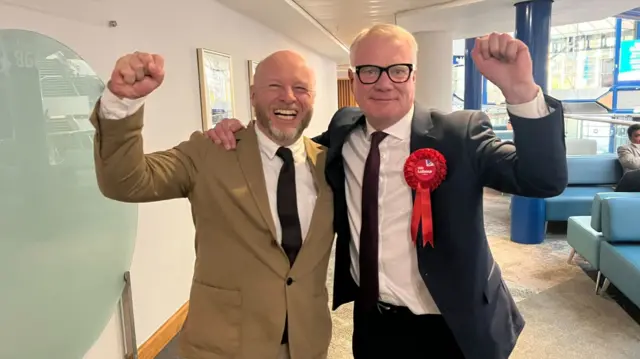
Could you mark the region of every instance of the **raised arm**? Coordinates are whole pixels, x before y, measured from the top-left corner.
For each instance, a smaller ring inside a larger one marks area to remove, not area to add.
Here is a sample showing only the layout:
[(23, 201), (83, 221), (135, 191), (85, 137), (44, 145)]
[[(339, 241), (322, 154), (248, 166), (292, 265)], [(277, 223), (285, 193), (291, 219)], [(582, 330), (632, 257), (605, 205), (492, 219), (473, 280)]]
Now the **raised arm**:
[(468, 130), (468, 149), (483, 185), (502, 192), (531, 197), (550, 197), (558, 195), (566, 188), (568, 179), (564, 135), (564, 124), (561, 104), (554, 99), (544, 97), (540, 91), (535, 100), (528, 103), (508, 107), (514, 132), (514, 143), (500, 141), (489, 127), (490, 122), (486, 114), (478, 111), (470, 120)]
[(500, 89), (506, 100), (514, 135), (514, 144), (500, 141), (490, 129), (487, 115), (480, 112), (473, 115), (469, 122), (467, 134), (467, 147), (483, 185), (505, 192), (530, 197), (550, 197), (558, 195), (564, 191), (568, 183), (563, 113), (561, 103), (549, 97), (545, 97), (533, 77), (533, 66), (528, 47), (521, 41), (513, 38), (507, 34), (493, 34), (477, 39), (472, 55), (479, 72)]
[(629, 146), (619, 146), (617, 149), (618, 158), (621, 165), (624, 169), (629, 170), (636, 170), (640, 169), (640, 157), (634, 155), (634, 154)]
[(157, 88), (162, 82), (164, 74), (162, 58), (156, 55), (137, 53), (125, 56), (118, 61), (108, 86), (93, 113), (90, 120), (96, 130), (94, 144), (94, 155), (98, 184), (101, 191), (106, 197), (123, 202), (144, 202), (157, 201), (188, 196), (193, 184), (196, 172), (196, 163), (199, 157), (198, 148), (198, 140), (206, 140), (202, 134), (194, 133), (189, 141), (184, 142), (172, 149), (144, 155), (143, 140), (141, 133), (143, 125), (143, 103), (146, 96)]

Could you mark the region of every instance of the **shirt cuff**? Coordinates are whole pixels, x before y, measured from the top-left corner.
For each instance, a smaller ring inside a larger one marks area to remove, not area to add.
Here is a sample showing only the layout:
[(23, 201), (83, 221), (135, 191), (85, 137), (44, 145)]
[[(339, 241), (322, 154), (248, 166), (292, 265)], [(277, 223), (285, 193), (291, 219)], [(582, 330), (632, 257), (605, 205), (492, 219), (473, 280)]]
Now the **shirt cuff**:
[(100, 118), (110, 120), (120, 120), (135, 114), (143, 105), (146, 99), (146, 97), (135, 99), (121, 99), (112, 93), (106, 86), (100, 101), (100, 107), (99, 112)]
[(518, 117), (532, 119), (546, 117), (551, 113), (552, 109), (550, 110), (547, 104), (543, 92), (539, 87), (538, 93), (535, 99), (529, 102), (515, 105), (511, 105), (507, 103), (506, 107), (508, 112)]

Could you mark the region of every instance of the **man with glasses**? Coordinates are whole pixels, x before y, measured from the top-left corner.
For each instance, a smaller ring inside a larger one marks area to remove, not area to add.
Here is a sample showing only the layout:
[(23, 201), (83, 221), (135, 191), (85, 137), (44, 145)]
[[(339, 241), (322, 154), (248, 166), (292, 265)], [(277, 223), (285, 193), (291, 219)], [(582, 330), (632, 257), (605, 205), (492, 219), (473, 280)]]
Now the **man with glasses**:
[[(359, 109), (341, 108), (331, 120), (328, 130), (313, 140), (329, 147), (326, 176), (334, 194), (334, 225), (337, 233), (333, 308), (355, 300), (354, 316), (353, 353), (356, 359), (387, 358), (505, 359), (509, 357), (524, 326), (524, 321), (502, 279), (500, 267), (494, 262), (483, 226), (483, 187), (528, 197), (550, 197), (561, 194), (567, 183), (562, 103), (543, 95), (533, 79), (531, 58), (526, 45), (506, 34), (494, 34), (478, 39), (472, 56), (480, 72), (501, 89), (507, 101), (516, 143), (502, 142), (492, 131), (488, 117), (482, 111), (460, 111), (449, 114), (426, 109), (415, 103), (416, 41), (410, 33), (394, 25), (378, 25), (361, 33), (352, 44), (349, 76)], [(409, 186), (404, 165), (420, 153), (429, 153), (433, 162), (424, 161), (421, 176), (433, 169), (434, 161), (442, 170), (446, 162), (446, 173), (441, 173), (444, 179), (429, 195), (431, 214), (412, 224), (414, 206), (421, 208), (424, 193)], [(236, 120), (226, 120), (224, 125), (208, 132), (213, 141), (234, 147), (232, 132), (241, 127)], [(433, 241), (424, 242), (431, 232)]]

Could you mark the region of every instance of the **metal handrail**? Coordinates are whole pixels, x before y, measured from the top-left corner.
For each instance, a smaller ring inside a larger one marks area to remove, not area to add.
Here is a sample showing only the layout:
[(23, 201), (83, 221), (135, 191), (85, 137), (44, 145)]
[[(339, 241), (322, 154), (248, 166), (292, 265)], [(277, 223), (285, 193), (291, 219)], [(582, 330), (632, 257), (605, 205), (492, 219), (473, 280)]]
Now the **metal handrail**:
[[(614, 119), (610, 117), (598, 116), (577, 115), (569, 114), (565, 114), (565, 119), (572, 119), (584, 121), (588, 121), (606, 123), (620, 125), (628, 126), (640, 123), (636, 121), (622, 120)], [(630, 115), (626, 117), (631, 117)]]

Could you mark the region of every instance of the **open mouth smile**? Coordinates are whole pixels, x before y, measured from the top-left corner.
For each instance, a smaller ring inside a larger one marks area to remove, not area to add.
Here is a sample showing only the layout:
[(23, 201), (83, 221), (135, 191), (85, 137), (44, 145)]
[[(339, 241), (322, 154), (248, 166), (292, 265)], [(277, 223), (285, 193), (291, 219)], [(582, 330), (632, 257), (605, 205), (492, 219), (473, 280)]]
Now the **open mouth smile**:
[(273, 114), (280, 119), (285, 120), (293, 120), (297, 117), (298, 111), (296, 110), (292, 110), (278, 109), (273, 111)]

